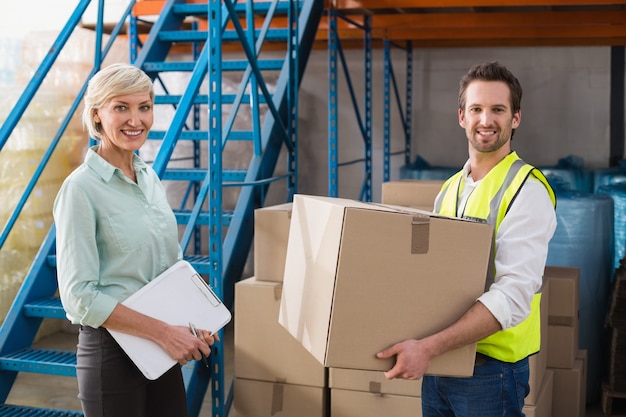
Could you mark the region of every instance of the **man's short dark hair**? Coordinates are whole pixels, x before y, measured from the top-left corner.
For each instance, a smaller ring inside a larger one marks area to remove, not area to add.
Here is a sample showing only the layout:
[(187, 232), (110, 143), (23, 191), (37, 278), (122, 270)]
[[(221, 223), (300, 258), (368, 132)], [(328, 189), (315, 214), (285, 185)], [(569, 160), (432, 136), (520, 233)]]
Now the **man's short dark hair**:
[(512, 112), (515, 113), (521, 110), (522, 89), (518, 79), (503, 65), (496, 61), (473, 66), (460, 80), (460, 87), (458, 101), (460, 110), (465, 110), (465, 94), (467, 87), (471, 82), (476, 80), (487, 81), (501, 81), (507, 84), (509, 88)]

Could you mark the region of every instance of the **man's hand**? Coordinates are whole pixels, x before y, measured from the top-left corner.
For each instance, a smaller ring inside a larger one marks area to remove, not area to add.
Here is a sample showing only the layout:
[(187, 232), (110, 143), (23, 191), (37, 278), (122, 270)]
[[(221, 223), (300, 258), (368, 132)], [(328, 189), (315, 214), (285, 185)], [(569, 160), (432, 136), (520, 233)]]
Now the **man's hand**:
[(406, 379), (418, 379), (422, 378), (431, 362), (432, 358), (427, 352), (423, 345), (424, 343), (420, 340), (409, 339), (396, 344), (376, 354), (377, 358), (382, 359), (390, 358), (396, 355), (396, 362), (392, 369), (383, 373), (387, 379), (401, 378)]
[(394, 345), (377, 354), (377, 358), (384, 359), (396, 356), (396, 363), (393, 368), (384, 373), (388, 379), (398, 378), (411, 379), (419, 379), (424, 375), (433, 358), (446, 352), (478, 341), (492, 334), (501, 329), (500, 324), (491, 313), (481, 302), (477, 301), (470, 308), (459, 320), (441, 331), (418, 340), (409, 339)]

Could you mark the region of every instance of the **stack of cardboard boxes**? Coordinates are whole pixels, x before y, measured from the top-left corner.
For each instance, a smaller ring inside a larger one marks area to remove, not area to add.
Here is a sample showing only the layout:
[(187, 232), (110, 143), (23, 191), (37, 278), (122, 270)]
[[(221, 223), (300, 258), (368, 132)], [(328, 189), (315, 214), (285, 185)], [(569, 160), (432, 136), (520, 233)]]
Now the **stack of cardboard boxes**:
[(328, 417), (328, 371), (277, 322), (282, 291), (282, 283), (291, 217), (292, 204), (285, 204), (255, 210), (254, 246), (255, 276), (238, 282), (235, 287), (235, 298), (234, 371), (235, 375), (233, 409), (234, 417), (264, 417), (275, 416)]
[(620, 261), (620, 264), (616, 271), (611, 293), (611, 300), (608, 317), (608, 327), (610, 339), (610, 343), (608, 361), (608, 374), (605, 382), (602, 387), (602, 407), (605, 415), (613, 415), (625, 409), (626, 401), (626, 315), (626, 257)]
[(554, 382), (552, 404), (552, 417), (584, 417), (586, 405), (587, 351), (579, 349), (579, 300), (580, 276), (578, 268), (567, 267), (547, 266), (543, 277), (550, 287), (550, 293), (548, 307), (548, 333), (547, 344), (547, 363), (548, 371), (554, 374)]
[[(235, 371), (234, 416), (241, 417), (288, 416), (359, 417), (390, 415), (402, 417), (421, 415), (421, 380), (387, 380), (382, 373), (393, 366), (393, 360), (376, 359), (375, 353), (405, 339), (427, 335), (450, 324), (464, 312), (484, 290), (492, 239), (492, 229), (489, 225), (437, 216), (429, 212), (441, 183), (437, 181), (403, 181), (384, 184), (382, 204), (369, 204), (351, 200), (298, 195), (293, 203), (259, 209), (255, 213), (255, 277), (237, 283), (235, 290)], [(530, 417), (552, 416), (553, 398), (557, 377), (545, 349), (531, 358), (531, 390), (524, 411)], [(438, 375), (470, 376), (474, 366), (475, 344), (446, 354), (433, 361), (427, 373)], [(547, 284), (542, 301), (544, 340), (548, 340), (550, 289)], [(572, 364), (558, 370), (571, 371), (577, 368)]]
[[(420, 415), (420, 381), (401, 380), (387, 381), (382, 372), (393, 368), (394, 359), (376, 359), (376, 353), (401, 341), (430, 334), (449, 325), (471, 306), (484, 290), (492, 239), (492, 227), (485, 224), (437, 216), (417, 209), (379, 204), (369, 204), (351, 200), (297, 195), (294, 200), (280, 309), (279, 322), (324, 366), (329, 369), (330, 415), (336, 417), (392, 415), (401, 417)], [(430, 374), (464, 376), (472, 375), (475, 358), (475, 344), (446, 353), (433, 360), (428, 370)]]
[(540, 306), (541, 333), (542, 347), (539, 352), (529, 358), (529, 364), (530, 370), (529, 381), (530, 391), (525, 400), (523, 410), (524, 414), (528, 417), (548, 417), (552, 416), (552, 403), (554, 380), (553, 372), (547, 368), (548, 354), (546, 347), (546, 341), (548, 338), (548, 331), (549, 313), (548, 308), (550, 297), (550, 284), (544, 284)]
[(529, 417), (549, 416), (556, 417), (584, 417), (586, 404), (586, 350), (579, 350), (579, 268), (547, 266), (544, 273), (544, 284), (541, 307), (542, 333), (542, 346), (540, 352), (530, 358), (530, 382), (531, 390), (525, 401), (524, 413)]

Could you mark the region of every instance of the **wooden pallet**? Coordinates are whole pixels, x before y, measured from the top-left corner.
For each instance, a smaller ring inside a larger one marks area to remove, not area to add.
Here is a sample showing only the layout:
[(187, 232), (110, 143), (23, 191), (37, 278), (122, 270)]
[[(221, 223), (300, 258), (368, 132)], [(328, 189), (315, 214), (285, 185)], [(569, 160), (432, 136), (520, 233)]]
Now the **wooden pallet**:
[(602, 388), (602, 409), (605, 416), (610, 417), (626, 417), (626, 392), (621, 392), (610, 389), (608, 385), (604, 384)]

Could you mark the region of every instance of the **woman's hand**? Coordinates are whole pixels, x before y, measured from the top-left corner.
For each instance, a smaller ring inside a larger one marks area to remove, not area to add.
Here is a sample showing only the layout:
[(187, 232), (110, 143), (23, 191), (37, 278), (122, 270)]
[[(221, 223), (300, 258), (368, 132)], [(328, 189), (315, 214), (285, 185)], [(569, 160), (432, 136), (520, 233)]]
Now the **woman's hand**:
[(202, 329), (197, 329), (197, 338), (192, 332), (190, 328), (185, 326), (170, 326), (168, 334), (160, 345), (167, 351), (169, 355), (182, 365), (193, 360), (199, 360), (208, 357), (211, 352), (211, 347), (215, 342), (220, 340), (218, 335)]

